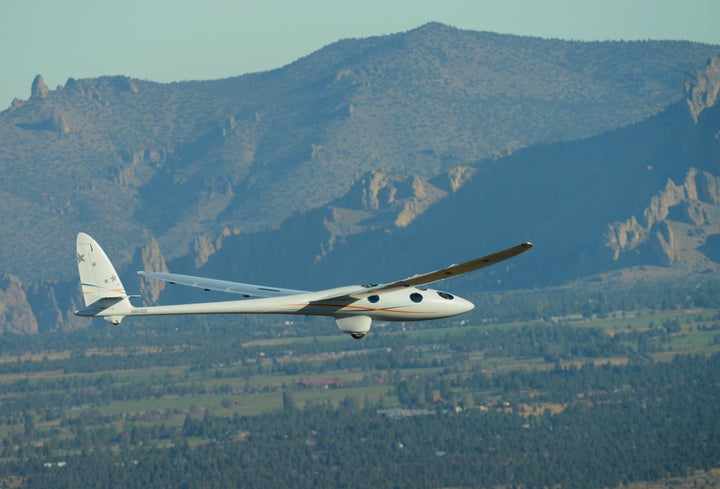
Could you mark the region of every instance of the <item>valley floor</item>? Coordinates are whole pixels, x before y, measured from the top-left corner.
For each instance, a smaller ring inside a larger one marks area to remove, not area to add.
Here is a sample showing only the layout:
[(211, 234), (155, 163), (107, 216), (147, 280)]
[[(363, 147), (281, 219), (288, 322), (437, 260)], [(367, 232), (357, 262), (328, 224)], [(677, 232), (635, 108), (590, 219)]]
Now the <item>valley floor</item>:
[[(356, 342), (319, 321), (269, 324), (262, 328), (220, 321), (211, 324), (143, 323), (127, 328), (96, 327), (72, 334), (0, 338), (0, 474), (6, 487), (18, 480), (28, 487), (43, 487), (50, 479), (55, 485), (101, 474), (128, 487), (151, 481), (142, 463), (152, 460), (156, 466), (187, 464), (186, 477), (193, 477), (200, 459), (215, 460), (214, 477), (225, 482), (244, 470), (257, 469), (257, 476), (246, 480), (248, 487), (262, 487), (297, 470), (303, 475), (296, 487), (329, 486), (345, 481), (412, 483), (420, 474), (433, 487), (485, 477), (481, 487), (507, 487), (508, 480), (520, 487), (555, 487), (619, 487), (656, 488), (690, 484), (711, 487), (717, 479), (720, 456), (717, 425), (720, 348), (720, 315), (716, 309), (616, 312), (593, 320), (577, 316), (501, 324), (434, 323), (378, 324), (367, 338)], [(361, 448), (364, 465), (374, 459), (375, 475), (358, 479), (341, 453)], [(254, 452), (296, 459), (282, 470), (263, 472), (248, 447)], [(583, 464), (578, 446), (589, 447), (598, 466)], [(169, 474), (159, 482), (170, 487), (185, 483)], [(219, 449), (235, 455), (235, 462), (226, 461)], [(431, 467), (418, 472), (415, 458)], [(458, 472), (455, 462), (471, 467)]]

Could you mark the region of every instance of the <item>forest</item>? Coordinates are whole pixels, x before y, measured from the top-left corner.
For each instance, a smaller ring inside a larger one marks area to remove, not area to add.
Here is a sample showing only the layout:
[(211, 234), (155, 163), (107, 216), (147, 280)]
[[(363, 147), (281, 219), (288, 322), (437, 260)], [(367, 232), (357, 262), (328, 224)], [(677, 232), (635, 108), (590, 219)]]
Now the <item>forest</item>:
[[(545, 295), (530, 290), (518, 303), (526, 311), (512, 318), (483, 320), (476, 317), (427, 323), (379, 323), (361, 342), (338, 333), (330, 321), (315, 318), (291, 324), (278, 317), (142, 320), (117, 328), (94, 322), (87, 330), (26, 336), (0, 335), (0, 487), (299, 487), (366, 487), (611, 488), (645, 481), (682, 480), (720, 468), (720, 310), (712, 307), (711, 286), (700, 297), (673, 290), (663, 299), (648, 292), (623, 294), (624, 303), (642, 304), (645, 295), (666, 305), (616, 309), (612, 292), (584, 294), (577, 288)], [(561, 316), (533, 313), (530, 304), (593, 304), (591, 309)], [(522, 296), (517, 293), (497, 294), (497, 305)]]

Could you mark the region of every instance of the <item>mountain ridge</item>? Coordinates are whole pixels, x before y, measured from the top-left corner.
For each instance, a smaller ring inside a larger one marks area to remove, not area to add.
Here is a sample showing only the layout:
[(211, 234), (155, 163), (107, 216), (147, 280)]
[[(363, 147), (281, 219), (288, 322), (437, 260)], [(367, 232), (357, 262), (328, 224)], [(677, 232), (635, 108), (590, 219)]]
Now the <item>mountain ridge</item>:
[[(33, 81), (32, 96), (0, 113), (0, 218), (6, 234), (0, 252), (0, 271), (16, 278), (41, 329), (81, 325), (69, 312), (76, 304), (75, 268), (69, 259), (77, 231), (89, 232), (101, 242), (123, 275), (136, 268), (170, 266), (175, 272), (238, 272), (229, 279), (249, 281), (260, 262), (272, 263), (268, 278), (314, 284), (335, 280), (348, 250), (374, 263), (370, 270), (359, 261), (348, 265), (346, 272), (415, 271), (418, 255), (442, 266), (478, 252), (465, 244), (442, 240), (422, 239), (451, 253), (440, 253), (428, 246), (413, 250), (413, 240), (441, 226), (449, 201), (463, 201), (466, 210), (450, 209), (451, 214), (486, 213), (469, 220), (472, 238), (488, 252), (502, 239), (532, 240), (538, 224), (504, 216), (516, 203), (497, 206), (474, 198), (474, 194), (506, 199), (515, 182), (509, 174), (523, 155), (540, 155), (530, 171), (539, 182), (558, 167), (550, 155), (581, 147), (589, 138), (621, 145), (651, 133), (637, 128), (653, 120), (654, 131), (677, 141), (681, 130), (689, 152), (710, 162), (718, 150), (707, 142), (707, 114), (714, 113), (716, 80), (712, 60), (705, 70), (695, 70), (720, 50), (715, 46), (666, 41), (584, 43), (467, 31), (432, 23), (404, 33), (339, 41), (275, 70), (219, 80), (163, 84), (117, 76), (67, 81), (63, 87), (51, 91), (40, 76)], [(598, 220), (601, 235), (583, 238), (585, 256), (611, 252), (599, 242), (609, 223), (624, 221), (648, 204), (626, 197), (626, 205)], [(667, 150), (683, 161), (667, 162), (662, 178), (644, 179), (642, 196), (651, 197), (670, 178), (679, 183), (689, 168), (682, 147), (675, 144)], [(592, 168), (592, 153), (583, 148), (578, 162), (566, 162), (562, 170), (577, 174)], [(596, 267), (558, 270), (558, 277), (574, 277)], [(407, 254), (373, 250), (371, 244), (414, 251)], [(163, 299), (161, 289), (145, 285), (150, 300)], [(547, 199), (557, 199), (566, 189), (557, 188)], [(481, 240), (481, 228), (498, 236)], [(511, 233), (509, 222), (528, 234)], [(607, 139), (620, 128), (627, 128), (623, 135)], [(237, 254), (248, 254), (248, 268)], [(610, 151), (620, 159), (621, 147)], [(606, 151), (602, 142), (593, 151)]]

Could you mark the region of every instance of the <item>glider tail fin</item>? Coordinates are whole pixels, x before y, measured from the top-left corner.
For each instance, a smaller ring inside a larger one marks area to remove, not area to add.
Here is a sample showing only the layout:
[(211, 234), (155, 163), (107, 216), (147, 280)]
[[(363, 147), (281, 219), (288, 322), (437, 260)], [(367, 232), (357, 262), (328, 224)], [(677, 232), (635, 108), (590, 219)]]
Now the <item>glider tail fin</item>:
[(85, 309), (74, 312), (80, 316), (99, 316), (114, 324), (119, 324), (123, 317), (129, 312), (132, 307), (123, 285), (115, 269), (106, 254), (94, 239), (88, 235), (82, 232), (77, 235), (77, 260), (82, 291), (85, 305)]

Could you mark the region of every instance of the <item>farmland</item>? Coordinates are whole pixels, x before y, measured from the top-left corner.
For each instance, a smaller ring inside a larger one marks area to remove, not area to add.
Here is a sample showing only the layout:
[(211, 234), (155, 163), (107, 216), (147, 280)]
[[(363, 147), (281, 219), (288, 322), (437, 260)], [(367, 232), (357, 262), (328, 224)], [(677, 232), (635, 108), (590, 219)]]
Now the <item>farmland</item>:
[[(327, 422), (341, 413), (356, 418), (359, 428), (374, 419), (422, 416), (431, 430), (437, 416), (505, 416), (511, 419), (546, 420), (560, 419), (590, 405), (601, 411), (605, 406), (632, 401), (656, 381), (655, 390), (673, 387), (675, 381), (646, 380), (654, 375), (674, 377), (686, 368), (680, 359), (689, 358), (691, 363), (714, 360), (720, 352), (720, 314), (714, 309), (616, 312), (602, 317), (555, 317), (543, 320), (480, 324), (449, 322), (374, 325), (373, 333), (359, 342), (337, 332), (323, 320), (312, 320), (296, 325), (270, 319), (262, 328), (245, 326), (234, 318), (221, 318), (212, 323), (153, 323), (139, 321), (132, 326), (111, 327), (100, 324), (76, 333), (29, 337), (5, 335), (0, 360), (0, 453), (7, 476), (49, 463), (81, 461), (91, 454), (113, 457), (170, 454), (182, 449), (195, 456), (223, 441), (238, 449), (272, 418), (275, 430), (292, 429), (284, 425), (292, 419), (301, 425), (324, 411)], [(323, 334), (306, 336), (308, 330)]]

